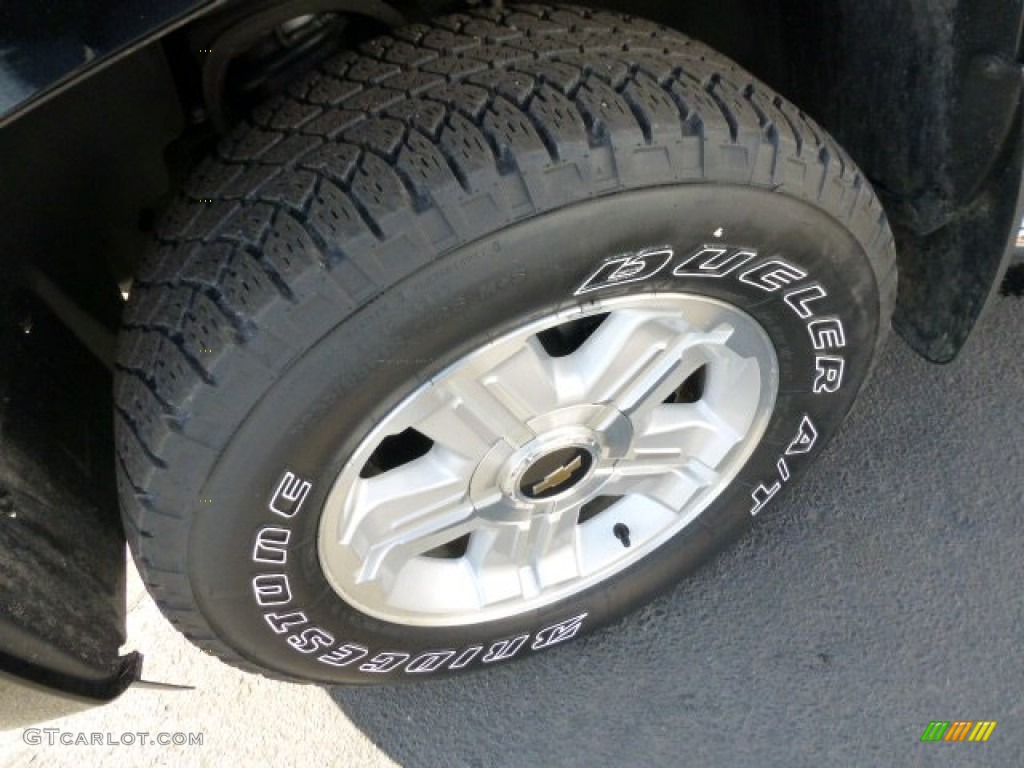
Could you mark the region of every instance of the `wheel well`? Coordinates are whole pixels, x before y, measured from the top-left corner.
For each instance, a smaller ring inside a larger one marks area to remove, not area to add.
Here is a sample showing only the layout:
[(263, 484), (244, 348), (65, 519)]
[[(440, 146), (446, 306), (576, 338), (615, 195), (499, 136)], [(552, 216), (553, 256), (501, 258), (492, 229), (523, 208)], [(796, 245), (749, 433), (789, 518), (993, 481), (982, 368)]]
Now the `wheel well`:
[[(580, 4), (648, 17), (689, 34), (729, 56), (806, 111), (834, 135), (872, 181), (884, 201), (901, 250), (900, 328), (918, 349), (933, 358), (949, 358), (963, 340), (999, 268), (1000, 241), (1013, 227), (1016, 176), (993, 181), (993, 169), (1012, 163), (1020, 87), (1018, 56), (1021, 8), (1011, 0), (984, 0), (984, 13), (967, 13), (965, 0), (926, 3), (921, 0), (841, 0), (827, 5), (811, 0), (696, 0), (684, 4), (657, 0), (583, 0)], [(0, 179), (0, 213), (7, 224), (0, 234), (0, 258), (8, 275), (29, 264), (46, 273), (79, 304), (113, 330), (120, 311), (116, 283), (129, 275), (157, 214), (198, 158), (211, 150), (221, 129), (256, 98), (262, 98), (318, 55), (252, 58), (247, 72), (236, 72), (235, 83), (244, 96), (211, 104), (211, 94), (231, 80), (222, 61), (211, 77), (204, 52), (242, 26), (249, 31), (228, 41), (253, 42), (252, 19), (280, 20), (282, 7), (304, 14), (357, 7), (362, 12), (327, 49), (353, 46), (393, 24), (459, 9), (459, 0), (292, 0), (233, 4), (144, 47), (1, 130), (0, 147), (5, 157), (31, 158), (30, 162), (12, 163)], [(949, 225), (970, 218), (969, 232), (949, 232)], [(943, 286), (935, 285), (933, 264), (942, 263)], [(996, 255), (964, 257), (964, 246)], [(264, 64), (267, 76), (251, 69)]]
[[(1019, 44), (1021, 7), (1008, 0), (906, 0), (843, 0), (825, 5), (815, 0), (592, 0), (584, 4), (652, 17), (702, 40), (740, 63), (825, 125), (876, 184), (884, 200), (900, 246), (901, 294), (897, 314), (899, 328), (917, 349), (933, 359), (949, 359), (960, 346), (1001, 269), (1000, 251), (1021, 218), (1016, 203), (1021, 176)], [(0, 333), (6, 349), (18, 342), (19, 355), (0, 354), (0, 438), (17, 438), (41, 455), (39, 474), (17, 471), (28, 496), (38, 496), (37, 484), (62, 491), (40, 516), (57, 525), (56, 541), (75, 553), (92, 552), (83, 568), (106, 577), (114, 596), (122, 547), (112, 488), (109, 377), (83, 359), (82, 349), (43, 336), (39, 306), (26, 306), (23, 294), (12, 298), (19, 275), (80, 338), (108, 334), (94, 348), (109, 348), (120, 316), (119, 281), (130, 276), (158, 213), (194, 164), (217, 140), (209, 88), (204, 99), (202, 50), (225, 33), (210, 16), (138, 49), (0, 129), (0, 222), (0, 267), (8, 278), (0, 282)], [(259, 67), (240, 78), (257, 96), (263, 86), (276, 87), (310, 59), (271, 57), (267, 63), (288, 64), (261, 82)], [(97, 608), (81, 620), (99, 627), (94, 646), (117, 646), (120, 619)], [(447, 0), (421, 0), (392, 6), (409, 20), (458, 7)], [(382, 28), (379, 16), (346, 26), (344, 45), (352, 46)], [(105, 532), (101, 547), (84, 546), (81, 527)], [(78, 478), (62, 478), (54, 466), (75, 466)], [(12, 381), (34, 410), (9, 396)], [(53, 610), (54, 598), (39, 597), (38, 610)], [(91, 580), (68, 578), (65, 593)], [(220, 108), (222, 126), (231, 122), (231, 108)], [(6, 481), (0, 501), (6, 505), (13, 481)], [(251, 8), (273, 8), (274, 2), (251, 4)], [(88, 503), (98, 522), (89, 526)], [(66, 405), (59, 414), (48, 400)]]

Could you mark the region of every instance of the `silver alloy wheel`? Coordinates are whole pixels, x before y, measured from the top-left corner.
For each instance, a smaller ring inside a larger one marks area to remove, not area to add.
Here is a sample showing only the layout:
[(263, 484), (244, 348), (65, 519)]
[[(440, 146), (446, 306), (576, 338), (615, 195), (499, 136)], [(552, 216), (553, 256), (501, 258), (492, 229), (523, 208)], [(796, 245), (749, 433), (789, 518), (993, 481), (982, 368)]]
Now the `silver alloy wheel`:
[(355, 609), (385, 621), (418, 626), (464, 625), (510, 617), (576, 594), (637, 562), (692, 522), (731, 482), (759, 443), (775, 405), (779, 373), (773, 343), (759, 324), (733, 305), (690, 294), (647, 294), (604, 301), (550, 315), (503, 336), (458, 360), (401, 402), (364, 439), (339, 474), (325, 502), (317, 545), (322, 569), (335, 591)]

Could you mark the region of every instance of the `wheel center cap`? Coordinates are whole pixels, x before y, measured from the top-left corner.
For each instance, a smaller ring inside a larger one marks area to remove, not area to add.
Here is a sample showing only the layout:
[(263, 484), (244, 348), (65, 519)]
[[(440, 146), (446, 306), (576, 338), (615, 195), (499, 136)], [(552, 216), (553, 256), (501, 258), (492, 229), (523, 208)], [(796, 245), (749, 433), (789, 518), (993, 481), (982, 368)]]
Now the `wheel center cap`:
[(507, 451), (508, 444), (502, 441), (494, 456), (481, 464), (474, 478), (495, 478), (481, 483), (475, 498), (485, 505), (490, 503), (487, 493), (496, 485), (504, 497), (509, 508), (528, 515), (541, 511), (552, 511), (551, 502), (558, 504), (585, 496), (595, 488), (595, 478), (603, 448), (599, 433), (580, 425), (572, 425), (543, 432), (518, 450)]
[(592, 453), (582, 446), (569, 446), (544, 454), (533, 462), (522, 475), (519, 482), (519, 491), (522, 496), (531, 500), (544, 500), (564, 493), (575, 487), (581, 480), (587, 476), (594, 462)]

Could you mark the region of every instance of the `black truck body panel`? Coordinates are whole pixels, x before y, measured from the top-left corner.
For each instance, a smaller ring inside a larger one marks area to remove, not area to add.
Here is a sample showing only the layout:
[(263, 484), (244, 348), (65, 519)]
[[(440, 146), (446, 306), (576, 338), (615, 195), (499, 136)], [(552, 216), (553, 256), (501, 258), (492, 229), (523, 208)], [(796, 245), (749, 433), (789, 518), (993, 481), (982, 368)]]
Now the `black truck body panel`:
[(0, 127), (81, 78), (93, 73), (136, 46), (146, 44), (209, 4), (209, 0), (9, 0), (0, 6)]
[[(135, 678), (140, 662), (137, 654), (119, 655), (125, 636), (125, 546), (111, 469), (114, 458), (111, 429), (110, 374), (35, 298), (9, 284), (0, 285), (0, 679), (0, 691), (23, 683), (33, 688), (14, 697), (0, 692), (0, 730), (24, 724), (43, 712), (49, 717), (115, 698)], [(48, 697), (46, 690), (62, 694)]]

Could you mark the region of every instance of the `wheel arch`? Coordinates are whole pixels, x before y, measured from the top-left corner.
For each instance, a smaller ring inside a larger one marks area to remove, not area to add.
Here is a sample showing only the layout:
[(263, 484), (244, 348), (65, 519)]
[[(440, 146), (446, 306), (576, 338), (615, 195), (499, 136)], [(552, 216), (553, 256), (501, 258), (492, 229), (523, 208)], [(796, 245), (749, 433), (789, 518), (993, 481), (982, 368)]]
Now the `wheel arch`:
[[(898, 242), (901, 285), (895, 327), (919, 353), (935, 362), (954, 358), (1004, 271), (1020, 215), (1021, 145), (1021, 4), (1014, 1), (837, 0), (827, 5), (807, 0), (704, 0), (683, 4), (652, 0), (579, 0), (579, 4), (625, 11), (666, 23), (726, 54), (802, 108), (832, 134), (869, 177), (882, 198)], [(65, 283), (112, 282), (101, 266), (115, 240), (116, 259), (131, 262), (132, 237), (183, 175), (166, 156), (166, 145), (185, 134), (197, 83), (175, 73), (185, 65), (167, 54), (219, 25), (210, 21), (237, 15), (237, 3), (226, 3), (169, 35), (164, 43), (156, 39), (92, 77), (84, 77), (48, 103), (12, 121), (0, 134), (6, 156), (47, 156), (47, 143), (61, 145), (62, 162), (33, 167), (30, 174), (5, 174), (6, 190), (0, 190), (0, 214), (19, 225), (0, 236), (4, 261), (38, 263), (57, 239), (85, 244), (74, 257), (92, 269), (66, 275)], [(458, 8), (458, 0), (399, 0), (387, 3), (334, 2), (393, 25), (400, 18), (418, 19)], [(88, 125), (88, 105), (99, 103), (125, 117), (130, 134), (106, 128), (70, 135), (59, 127)], [(23, 203), (43, 199), (51, 188), (60, 190), (63, 204), (41, 217)], [(112, 171), (101, 176), (82, 156), (103, 156)], [(251, 8), (264, 11), (289, 4), (297, 8), (327, 4), (261, 2)], [(58, 278), (67, 264), (50, 264)], [(85, 301), (94, 314), (104, 310)]]
[(934, 362), (948, 362), (956, 356), (1007, 267), (1022, 214), (1021, 100), (1022, 24), (1024, 8), (1013, 0), (835, 0), (826, 4), (813, 0), (702, 0), (681, 4), (650, 0), (593, 0), (585, 4), (625, 10), (675, 27), (730, 57), (799, 106), (832, 134), (869, 178), (883, 202), (897, 241), (900, 290), (894, 327), (917, 352)]

